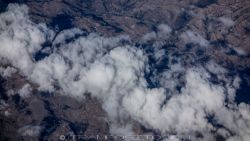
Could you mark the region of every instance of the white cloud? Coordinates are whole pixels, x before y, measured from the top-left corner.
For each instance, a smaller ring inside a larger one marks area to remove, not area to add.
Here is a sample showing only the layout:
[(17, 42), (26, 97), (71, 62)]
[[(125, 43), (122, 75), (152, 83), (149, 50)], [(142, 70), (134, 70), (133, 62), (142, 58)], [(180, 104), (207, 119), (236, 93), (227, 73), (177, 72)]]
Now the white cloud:
[[(132, 129), (131, 120), (134, 120), (149, 128), (155, 129), (163, 134), (168, 133), (174, 133), (178, 136), (172, 136), (168, 139), (175, 140), (188, 135), (198, 140), (195, 136), (196, 131), (202, 133), (204, 138), (199, 140), (214, 140), (215, 136), (210, 133), (218, 128), (218, 133), (229, 139), (238, 139), (244, 141), (249, 135), (249, 114), (250, 112), (249, 105), (243, 103), (237, 106), (234, 102), (235, 92), (238, 87), (240, 82), (239, 78), (227, 77), (227, 71), (215, 63), (211, 61), (204, 67), (183, 67), (180, 62), (176, 64), (167, 64), (169, 68), (160, 74), (156, 74), (152, 79), (160, 83), (160, 87), (150, 89), (144, 75), (145, 70), (151, 69), (155, 72), (155, 68), (149, 68), (147, 54), (142, 50), (128, 44), (124, 44), (123, 40), (130, 41), (128, 36), (109, 37), (103, 37), (93, 33), (87, 36), (82, 36), (68, 42), (64, 41), (83, 33), (78, 29), (72, 29), (63, 31), (57, 35), (52, 45), (50, 55), (36, 62), (33, 57), (40, 50), (42, 45), (46, 40), (51, 40), (55, 33), (42, 24), (34, 24), (28, 18), (27, 6), (10, 5), (7, 12), (0, 15), (0, 57), (7, 61), (17, 69), (32, 82), (38, 84), (40, 90), (55, 92), (60, 92), (61, 94), (84, 98), (84, 94), (89, 93), (101, 101), (104, 110), (108, 113), (111, 131), (118, 134), (122, 132), (133, 133)], [(209, 42), (200, 35), (191, 31), (186, 31), (179, 37), (186, 42), (193, 42), (203, 46), (208, 46)], [(165, 25), (160, 25), (158, 33), (152, 32), (149, 38), (158, 38), (167, 39), (171, 31), (169, 27)], [(39, 127), (33, 128), (29, 126), (22, 129), (20, 132), (25, 135), (39, 135), (31, 131), (38, 131)], [(215, 75), (226, 85), (214, 84), (209, 81), (211, 73)], [(217, 122), (223, 125), (226, 129), (214, 126), (207, 118), (212, 115)], [(157, 53), (155, 55), (156, 61), (167, 55), (164, 51), (156, 49)], [(18, 92), (22, 95), (25, 95), (31, 91), (30, 86), (26, 85)], [(230, 95), (231, 103), (226, 103), (227, 92)], [(178, 92), (175, 87), (180, 84), (183, 85)], [(228, 129), (235, 133), (234, 135), (229, 134), (227, 130)]]
[(68, 39), (73, 38), (76, 36), (74, 35), (79, 35), (83, 34), (83, 30), (82, 32), (81, 30), (77, 28), (72, 28), (74, 29), (70, 29), (62, 31), (58, 36), (57, 35), (53, 42), (54, 45), (61, 44), (65, 44), (65, 41)]
[(5, 78), (10, 77), (14, 72), (15, 74), (17, 70), (15, 68), (8, 66), (6, 68), (2, 67), (0, 67), (0, 75)]
[(30, 84), (26, 84), (19, 90), (18, 91), (18, 92), (20, 96), (26, 98), (24, 97), (29, 97), (32, 91), (32, 86), (31, 88)]
[(186, 80), (187, 82), (185, 88), (183, 88), (181, 94), (172, 96), (165, 105), (161, 106), (165, 98), (163, 90), (158, 89), (146, 91), (138, 90), (130, 95), (124, 99), (124, 103), (127, 107), (128, 112), (132, 114), (134, 118), (137, 117), (139, 121), (152, 127), (156, 129), (160, 129), (161, 131), (166, 132), (176, 131), (179, 133), (183, 133), (191, 131), (200, 131), (205, 130), (211, 128), (211, 125), (208, 124), (206, 118), (206, 114), (214, 112), (218, 108), (222, 107), (224, 98), (222, 94), (222, 88), (216, 87), (215, 86), (211, 87), (207, 81), (203, 80), (200, 73), (193, 70), (189, 70), (186, 75)]
[(32, 69), (33, 65), (32, 55), (37, 51), (41, 49), (41, 45), (46, 39), (45, 35), (48, 35), (52, 33), (47, 29), (47, 27), (46, 26), (42, 24), (38, 24), (38, 25), (31, 22), (28, 18), (28, 10), (27, 6), (18, 6), (14, 4), (10, 5), (9, 5), (7, 9), (8, 11), (0, 15), (0, 40), (1, 44), (0, 53), (1, 58), (7, 59), (12, 64), (20, 69), (24, 72), (28, 74), (31, 72), (27, 72)]
[(218, 20), (223, 23), (226, 27), (230, 27), (234, 26), (235, 23), (234, 22), (231, 18), (225, 17), (219, 17)]
[(242, 49), (241, 48), (233, 47), (233, 51), (234, 49), (236, 51), (238, 55), (246, 56), (248, 53)]
[(40, 126), (27, 125), (18, 129), (18, 133), (22, 135), (22, 136), (26, 136), (37, 137), (39, 136), (41, 131), (43, 128)]
[(180, 36), (181, 39), (186, 43), (193, 43), (198, 44), (203, 47), (207, 47), (209, 44), (209, 42), (205, 39), (198, 33), (194, 32), (190, 30), (183, 32)]
[(155, 46), (158, 46), (164, 44), (162, 43), (165, 39), (166, 40), (169, 38), (172, 31), (172, 30), (168, 25), (164, 24), (160, 24), (157, 28), (157, 31), (153, 31), (145, 34), (142, 38), (141, 41), (144, 43), (151, 41), (157, 41), (159, 42), (154, 42)]

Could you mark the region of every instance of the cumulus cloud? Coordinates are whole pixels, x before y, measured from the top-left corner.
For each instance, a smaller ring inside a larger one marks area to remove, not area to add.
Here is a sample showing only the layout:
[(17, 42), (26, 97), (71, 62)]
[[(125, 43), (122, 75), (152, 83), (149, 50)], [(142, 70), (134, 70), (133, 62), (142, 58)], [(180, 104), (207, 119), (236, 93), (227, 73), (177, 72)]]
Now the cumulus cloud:
[[(190, 135), (193, 140), (215, 140), (216, 134), (219, 134), (229, 140), (239, 140), (246, 141), (249, 136), (250, 112), (249, 105), (242, 103), (237, 106), (234, 102), (235, 92), (239, 85), (240, 81), (238, 77), (227, 77), (227, 71), (212, 61), (203, 66), (198, 66), (185, 67), (180, 63), (173, 64), (169, 63), (167, 69), (153, 77), (159, 83), (159, 87), (150, 88), (145, 76), (145, 72), (149, 70), (156, 72), (154, 69), (149, 67), (148, 58), (148, 54), (142, 49), (137, 48), (130, 44), (130, 40), (128, 36), (109, 37), (103, 37), (93, 33), (85, 36), (81, 30), (76, 28), (63, 31), (57, 34), (43, 24), (35, 24), (29, 21), (27, 6), (10, 5), (7, 12), (0, 15), (0, 57), (14, 66), (28, 79), (39, 86), (38, 90), (56, 92), (78, 98), (83, 98), (87, 92), (101, 101), (104, 110), (108, 113), (110, 126), (112, 132), (117, 134), (126, 133), (133, 134), (131, 120), (135, 120), (148, 128), (154, 129), (163, 134), (171, 133), (176, 135), (170, 136), (168, 140), (181, 140), (181, 138)], [(208, 46), (209, 42), (200, 35), (191, 31), (186, 31), (179, 37), (186, 42), (193, 42), (203, 46)], [(170, 35), (171, 29), (166, 25), (159, 25), (159, 32), (153, 32), (144, 37), (144, 41), (160, 38), (166, 39)], [(52, 41), (49, 55), (38, 61), (34, 59), (35, 54), (43, 48), (42, 44), (47, 41)], [(40, 127), (27, 126), (19, 130), (24, 135), (39, 135)], [(28, 84), (19, 90), (20, 95), (25, 96), (32, 91)], [(158, 60), (167, 55), (164, 50), (156, 49), (157, 52), (154, 57)], [(218, 80), (224, 82), (217, 84), (210, 82), (212, 75), (218, 76)], [(229, 94), (231, 98), (230, 103), (225, 102)], [(203, 134), (203, 138), (196, 137), (197, 133)], [(177, 91), (176, 88), (179, 84), (183, 85)], [(223, 127), (217, 126), (209, 118)]]
[(27, 125), (18, 129), (18, 133), (22, 135), (23, 136), (25, 136), (38, 137), (41, 131), (42, 131), (42, 127), (40, 126)]
[(223, 23), (226, 27), (230, 27), (234, 26), (235, 23), (234, 22), (231, 18), (225, 17), (219, 17), (218, 20)]
[(165, 105), (161, 106), (164, 100), (164, 93), (158, 89), (156, 90), (152, 90), (145, 94), (146, 93), (138, 91), (131, 97), (127, 97), (124, 101), (128, 108), (128, 112), (133, 112), (134, 116), (139, 116), (137, 120), (142, 119), (142, 121), (156, 129), (160, 129), (161, 131), (168, 132), (173, 130), (179, 133), (184, 133), (190, 131), (201, 131), (212, 127), (208, 124), (206, 118), (206, 112), (210, 113), (221, 107), (223, 103), (224, 98), (222, 94), (222, 89), (218, 87), (211, 87), (201, 76), (201, 72), (193, 70), (189, 70), (186, 75), (186, 80), (187, 82), (180, 95), (175, 95), (170, 98)]
[(29, 97), (32, 91), (32, 86), (31, 88), (30, 84), (25, 84), (19, 91), (18, 89), (18, 93), (20, 96), (26, 98), (24, 97)]
[(236, 51), (237, 54), (243, 56), (249, 55), (248, 54), (245, 50), (235, 47), (233, 47), (233, 50)]
[(164, 24), (160, 24), (157, 28), (157, 31), (153, 31), (146, 34), (142, 37), (142, 42), (146, 42), (154, 40), (160, 40), (158, 39), (162, 40), (167, 39), (172, 31), (172, 30), (168, 25)]
[(186, 43), (195, 43), (201, 46), (201, 47), (205, 47), (209, 45), (209, 42), (205, 39), (198, 33), (194, 32), (190, 30), (183, 32), (180, 36), (181, 39)]
[(17, 70), (15, 68), (8, 66), (6, 68), (2, 67), (0, 67), (0, 75), (5, 78), (10, 77), (14, 72), (15, 74)]
[(12, 65), (16, 66), (22, 70), (26, 73), (31, 73), (27, 71), (33, 70), (32, 69), (33, 65), (32, 55), (37, 51), (41, 49), (41, 44), (46, 41), (46, 34), (50, 34), (47, 27), (43, 24), (38, 24), (38, 25), (31, 22), (28, 18), (28, 10), (27, 6), (22, 6), (10, 5), (7, 10), (9, 11), (0, 15), (0, 26), (1, 24), (0, 31), (0, 43), (1, 41), (0, 55), (2, 59), (7, 59)]

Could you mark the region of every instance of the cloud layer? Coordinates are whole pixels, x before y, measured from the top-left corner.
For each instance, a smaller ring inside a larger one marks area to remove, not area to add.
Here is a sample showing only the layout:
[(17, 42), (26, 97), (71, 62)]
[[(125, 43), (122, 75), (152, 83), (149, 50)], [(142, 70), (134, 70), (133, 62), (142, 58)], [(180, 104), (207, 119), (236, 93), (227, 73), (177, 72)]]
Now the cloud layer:
[[(175, 140), (179, 140), (189, 135), (192, 140), (205, 140), (203, 141), (215, 140), (217, 136), (221, 136), (229, 141), (237, 140), (246, 141), (250, 138), (250, 108), (248, 104), (244, 103), (237, 105), (234, 103), (235, 91), (239, 87), (240, 79), (237, 77), (229, 77), (226, 70), (215, 63), (211, 60), (204, 66), (201, 65), (186, 67), (178, 60), (176, 64), (170, 62), (165, 65), (169, 68), (164, 70), (160, 73), (157, 73), (157, 69), (149, 65), (149, 54), (142, 48), (133, 46), (128, 36), (108, 37), (103, 37), (95, 33), (84, 36), (82, 31), (76, 28), (63, 31), (57, 34), (44, 24), (35, 24), (29, 20), (28, 9), (26, 6), (14, 5), (9, 5), (6, 13), (0, 14), (0, 57), (3, 63), (9, 64), (15, 68), (30, 81), (37, 84), (40, 91), (47, 91), (54, 92), (82, 99), (87, 92), (101, 101), (104, 110), (108, 113), (111, 128), (111, 132), (119, 134), (133, 134), (131, 121), (136, 121), (148, 128), (153, 129), (163, 134), (172, 134), (171, 139)], [(142, 42), (159, 39), (166, 40), (171, 34), (172, 30), (166, 25), (160, 25), (157, 32), (153, 32), (146, 35), (142, 38)], [(191, 31), (187, 31), (179, 36), (185, 42), (191, 42), (199, 45), (206, 48), (210, 43), (201, 36)], [(153, 57), (158, 61), (166, 57), (171, 60), (172, 56), (168, 56), (160, 47), (155, 47), (156, 53)], [(155, 72), (151, 77), (152, 81), (159, 83), (157, 87), (151, 88), (145, 76), (149, 72)], [(29, 85), (25, 85), (19, 92), (23, 95), (30, 93), (31, 89)], [(8, 68), (3, 71), (1, 67), (1, 75), (9, 75), (13, 70)], [(42, 57), (38, 60), (34, 59), (41, 52), (48, 54)], [(214, 75), (219, 83), (211, 83)], [(50, 42), (52, 46), (46, 46), (44, 42)], [(176, 88), (181, 84), (180, 89)], [(198, 132), (202, 137), (197, 136)]]

